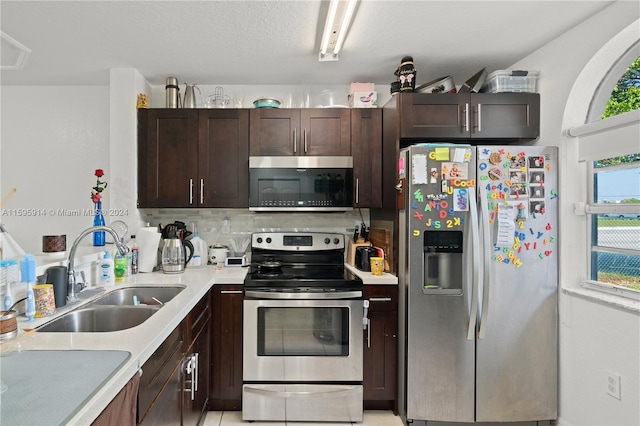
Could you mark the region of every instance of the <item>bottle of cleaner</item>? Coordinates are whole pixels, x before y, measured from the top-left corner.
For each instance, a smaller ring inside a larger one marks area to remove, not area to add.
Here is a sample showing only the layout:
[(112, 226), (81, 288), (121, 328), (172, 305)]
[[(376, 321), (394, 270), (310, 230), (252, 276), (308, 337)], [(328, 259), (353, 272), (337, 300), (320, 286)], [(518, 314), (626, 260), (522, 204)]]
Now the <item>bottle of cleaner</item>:
[(131, 274), (137, 274), (138, 272), (138, 258), (139, 248), (136, 241), (136, 237), (135, 235), (131, 235)]
[(189, 268), (198, 268), (206, 266), (207, 264), (208, 245), (204, 240), (200, 238), (198, 233), (194, 233), (193, 237), (190, 241), (193, 246), (193, 255), (191, 259), (186, 266)]
[(114, 262), (111, 258), (108, 251), (103, 252), (102, 258), (98, 264), (98, 277), (99, 285), (104, 286), (112, 286), (115, 284), (114, 269)]

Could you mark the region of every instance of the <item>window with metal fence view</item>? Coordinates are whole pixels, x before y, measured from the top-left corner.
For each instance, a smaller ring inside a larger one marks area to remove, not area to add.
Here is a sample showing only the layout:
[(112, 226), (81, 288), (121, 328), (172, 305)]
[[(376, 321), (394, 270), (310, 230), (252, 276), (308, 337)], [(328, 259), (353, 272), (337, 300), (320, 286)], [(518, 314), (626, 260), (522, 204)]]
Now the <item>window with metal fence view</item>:
[[(593, 196), (591, 203), (598, 207), (598, 214), (593, 214), (591, 232), (590, 280), (640, 292), (640, 153), (631, 153), (627, 155), (595, 161), (590, 169), (592, 173), (591, 192)], [(621, 76), (613, 90), (601, 118), (604, 119), (640, 108), (640, 57), (634, 60), (625, 73)], [(638, 139), (633, 142), (638, 147)]]
[(597, 281), (640, 291), (640, 153), (612, 159), (608, 159), (594, 162), (593, 175), (594, 203), (603, 207), (606, 212), (594, 216), (592, 223), (591, 279)]

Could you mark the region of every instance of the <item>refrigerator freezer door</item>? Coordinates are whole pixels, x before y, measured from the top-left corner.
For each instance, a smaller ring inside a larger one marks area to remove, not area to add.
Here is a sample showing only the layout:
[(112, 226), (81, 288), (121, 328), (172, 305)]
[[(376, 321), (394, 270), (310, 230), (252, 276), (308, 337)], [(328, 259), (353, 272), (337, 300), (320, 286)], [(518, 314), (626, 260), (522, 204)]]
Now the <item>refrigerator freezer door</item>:
[[(404, 167), (407, 189), (406, 209), (401, 212), (400, 226), (402, 230), (400, 265), (400, 285), (406, 287), (407, 294), (406, 367), (406, 419), (470, 422), (474, 420), (475, 333), (468, 335), (470, 321), (475, 331), (475, 310), (472, 306), (473, 289), (472, 253), (471, 246), (474, 238), (471, 234), (471, 223), (468, 204), (461, 210), (461, 205), (469, 201), (469, 197), (454, 206), (464, 195), (464, 188), (473, 191), (468, 185), (473, 177), (464, 174), (467, 167), (471, 175), (475, 169), (475, 148), (458, 145), (450, 148), (434, 145), (416, 145), (403, 152), (402, 163)], [(456, 149), (468, 150), (472, 157), (457, 163), (454, 158), (460, 159), (461, 153), (455, 154)], [(449, 274), (442, 268), (452, 268)]]
[[(491, 233), (484, 251), (489, 269), (485, 275), (477, 345), (476, 398), (476, 421), (499, 422), (556, 419), (557, 415), (557, 380), (558, 347), (557, 312), (558, 258), (557, 231), (558, 223), (557, 176), (558, 160), (556, 147), (478, 147), (478, 180), (480, 188), (480, 202), (484, 209), (482, 217), (488, 218)], [(515, 224), (515, 229), (508, 227)]]

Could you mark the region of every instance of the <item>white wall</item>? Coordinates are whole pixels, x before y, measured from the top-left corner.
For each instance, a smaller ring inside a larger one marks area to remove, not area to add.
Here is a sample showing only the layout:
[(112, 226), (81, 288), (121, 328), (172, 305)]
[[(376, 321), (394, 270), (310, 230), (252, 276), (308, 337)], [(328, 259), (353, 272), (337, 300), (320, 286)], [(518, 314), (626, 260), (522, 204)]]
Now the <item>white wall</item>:
[[(94, 208), (89, 194), (95, 183), (94, 169), (103, 168), (109, 185), (113, 182), (110, 165), (109, 150), (109, 88), (105, 86), (26, 87), (8, 86), (2, 88), (1, 111), (1, 150), (0, 191), (3, 197), (14, 187), (18, 190), (4, 207), (0, 221), (5, 224), (8, 231), (27, 253), (42, 253), (42, 235), (67, 234), (67, 247), (71, 245), (72, 239), (93, 222), (92, 216), (72, 217), (71, 213)], [(114, 195), (110, 185), (103, 194), (106, 208)]]
[[(585, 217), (574, 215), (573, 203), (586, 195), (586, 180), (585, 167), (576, 163), (576, 145), (564, 134), (568, 127), (585, 123), (590, 102), (600, 81), (591, 81), (591, 85), (573, 86), (586, 68), (594, 67), (592, 60), (595, 56), (602, 61), (599, 73), (589, 72), (590, 77), (602, 76), (607, 69), (612, 66), (609, 41), (629, 25), (636, 31), (636, 40), (640, 35), (640, 7), (638, 2), (617, 2), (591, 19), (586, 21), (514, 65), (518, 69), (540, 69), (542, 73), (539, 87), (541, 94), (541, 136), (539, 144), (560, 146), (561, 161), (560, 180), (561, 219), (560, 240), (560, 272), (562, 289), (559, 302), (560, 323), (559, 410), (559, 425), (640, 425), (640, 318), (638, 312), (622, 308), (596, 298), (586, 298), (571, 290), (579, 287), (586, 275), (585, 254), (587, 226)], [(621, 375), (621, 401), (606, 394), (607, 372)], [(598, 54), (602, 48), (610, 55)]]

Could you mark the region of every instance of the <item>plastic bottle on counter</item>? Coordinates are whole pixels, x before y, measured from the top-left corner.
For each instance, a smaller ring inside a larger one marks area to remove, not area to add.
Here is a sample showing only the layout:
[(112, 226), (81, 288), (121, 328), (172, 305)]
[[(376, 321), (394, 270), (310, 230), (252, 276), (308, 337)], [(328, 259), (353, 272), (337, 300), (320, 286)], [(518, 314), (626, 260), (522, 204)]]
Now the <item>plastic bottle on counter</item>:
[(27, 283), (26, 299), (25, 304), (25, 313), (28, 321), (32, 321), (36, 313), (35, 304), (35, 298), (33, 290), (33, 284), (36, 283), (36, 262), (35, 257), (31, 254), (25, 254), (25, 255), (20, 263), (21, 275), (22, 282)]
[(131, 274), (137, 274), (138, 272), (138, 260), (139, 248), (136, 241), (136, 237), (135, 235), (131, 235)]
[(191, 241), (193, 248), (193, 255), (191, 259), (186, 266), (189, 268), (198, 268), (203, 267), (207, 265), (208, 245), (204, 240), (200, 238), (198, 233), (194, 233), (194, 235)]
[(99, 262), (98, 267), (98, 277), (99, 285), (104, 286), (112, 286), (115, 284), (114, 271), (114, 261), (110, 256), (108, 251), (105, 251), (102, 256), (102, 258)]
[[(126, 255), (121, 255), (119, 251), (116, 249), (114, 257), (114, 268), (115, 282), (123, 282), (127, 274), (127, 270), (129, 265), (128, 260)], [(121, 238), (121, 242), (124, 244), (123, 238)]]

